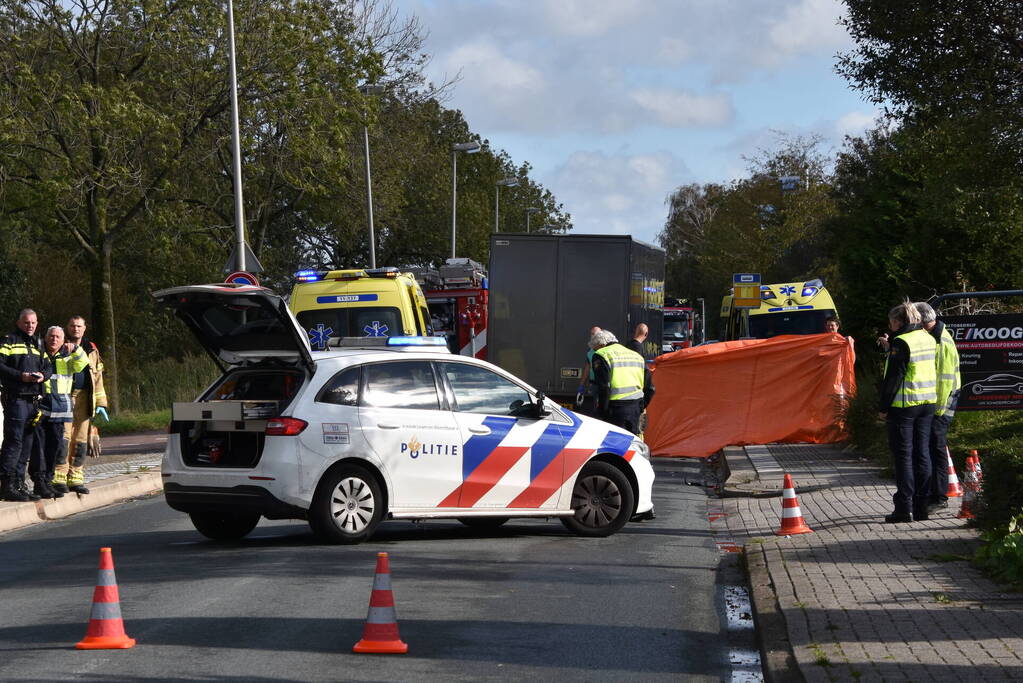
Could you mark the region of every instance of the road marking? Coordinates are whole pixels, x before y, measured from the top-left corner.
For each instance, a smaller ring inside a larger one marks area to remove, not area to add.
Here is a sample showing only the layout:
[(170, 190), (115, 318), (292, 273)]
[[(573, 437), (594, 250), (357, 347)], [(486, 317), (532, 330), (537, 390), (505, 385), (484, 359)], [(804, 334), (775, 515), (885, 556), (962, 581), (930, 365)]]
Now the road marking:
[[(754, 626), (751, 604), (748, 591), (745, 587), (737, 586), (723, 586), (725, 610), (729, 631), (745, 632), (753, 630)], [(729, 649), (729, 662), (732, 666), (731, 683), (764, 682), (764, 677), (762, 671), (760, 653), (755, 649), (734, 647)]]

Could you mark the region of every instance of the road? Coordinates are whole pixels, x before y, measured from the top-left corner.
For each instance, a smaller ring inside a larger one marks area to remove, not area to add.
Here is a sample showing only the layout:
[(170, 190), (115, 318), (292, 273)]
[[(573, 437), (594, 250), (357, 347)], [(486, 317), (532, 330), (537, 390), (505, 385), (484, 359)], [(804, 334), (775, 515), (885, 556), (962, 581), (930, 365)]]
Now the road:
[[(474, 532), (455, 522), (385, 523), (369, 543), (348, 547), (319, 545), (302, 522), (264, 522), (243, 542), (221, 546), (201, 539), (184, 516), (169, 509), (160, 497), (134, 501), (0, 535), (0, 680), (224, 680), (233, 681), (330, 680), (720, 680), (729, 676), (729, 634), (721, 603), (721, 558), (708, 529), (706, 492), (684, 482), (702, 477), (696, 462), (657, 463), (656, 520), (632, 524), (607, 540), (573, 537), (557, 521), (514, 521), (496, 531)], [(100, 546), (112, 546), (126, 631), (139, 643), (131, 650), (75, 651), (72, 646), (86, 634)], [(410, 653), (398, 656), (354, 655), (350, 648), (361, 637), (378, 551), (388, 551), (400, 631)]]

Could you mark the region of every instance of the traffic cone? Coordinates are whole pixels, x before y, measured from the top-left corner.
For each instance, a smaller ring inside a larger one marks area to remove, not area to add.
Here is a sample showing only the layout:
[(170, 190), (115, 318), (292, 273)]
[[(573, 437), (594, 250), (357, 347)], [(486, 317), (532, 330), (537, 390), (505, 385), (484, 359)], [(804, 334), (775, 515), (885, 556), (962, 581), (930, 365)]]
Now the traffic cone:
[(977, 475), (978, 483), (982, 483), (983, 479), (983, 473), (979, 456), (977, 450), (971, 450), (971, 456), (973, 457), (975, 468)]
[(779, 535), (791, 535), (809, 533), (814, 532), (806, 524), (803, 518), (790, 474), (785, 474), (783, 483), (781, 528), (774, 534)]
[(961, 497), (963, 494), (963, 489), (958, 479), (951, 456), (949, 449), (946, 446), (948, 473), (948, 485), (946, 493), (946, 498)]
[(125, 634), (119, 603), (119, 594), (114, 571), (111, 548), (100, 548), (98, 579), (95, 587), (89, 624), (86, 635), (82, 641), (76, 644), (76, 649), (125, 649), (133, 647), (136, 643), (135, 639), (130, 638)]
[(388, 556), (387, 552), (378, 552), (377, 563), (367, 618), (364, 628), (362, 639), (353, 646), (353, 653), (402, 654), (408, 651), (408, 645), (400, 640), (391, 585)]
[(976, 516), (974, 508), (976, 504), (976, 499), (980, 487), (977, 475), (974, 456), (970, 455), (967, 459), (963, 487), (964, 491), (962, 499), (961, 508), (957, 518), (962, 519), (974, 519)]

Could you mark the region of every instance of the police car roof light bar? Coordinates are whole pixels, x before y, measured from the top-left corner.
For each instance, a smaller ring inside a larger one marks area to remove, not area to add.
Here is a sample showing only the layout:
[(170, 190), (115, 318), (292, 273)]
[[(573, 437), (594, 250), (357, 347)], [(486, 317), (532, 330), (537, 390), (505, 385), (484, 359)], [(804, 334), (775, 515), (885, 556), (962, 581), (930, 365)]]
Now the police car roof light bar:
[(447, 346), (446, 340), (442, 337), (422, 336), (396, 336), (387, 338), (387, 346), (419, 346), (430, 347)]

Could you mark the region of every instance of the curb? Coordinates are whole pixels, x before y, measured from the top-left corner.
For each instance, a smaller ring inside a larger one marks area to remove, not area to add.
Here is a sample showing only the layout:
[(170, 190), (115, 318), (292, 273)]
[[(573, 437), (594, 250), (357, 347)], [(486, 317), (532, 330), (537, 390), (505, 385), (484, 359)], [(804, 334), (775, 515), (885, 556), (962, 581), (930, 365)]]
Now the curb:
[(750, 586), (751, 600), (760, 650), (762, 668), (766, 681), (770, 683), (800, 683), (805, 681), (796, 661), (788, 632), (786, 620), (778, 602), (776, 592), (771, 581), (764, 548), (761, 544), (748, 544), (744, 546)]
[(61, 519), (71, 515), (135, 498), (152, 494), (162, 490), (162, 478), (159, 471), (153, 471), (123, 475), (89, 483), (90, 493), (85, 495), (70, 493), (61, 498), (21, 503), (0, 503), (0, 532), (10, 531), (41, 522)]

